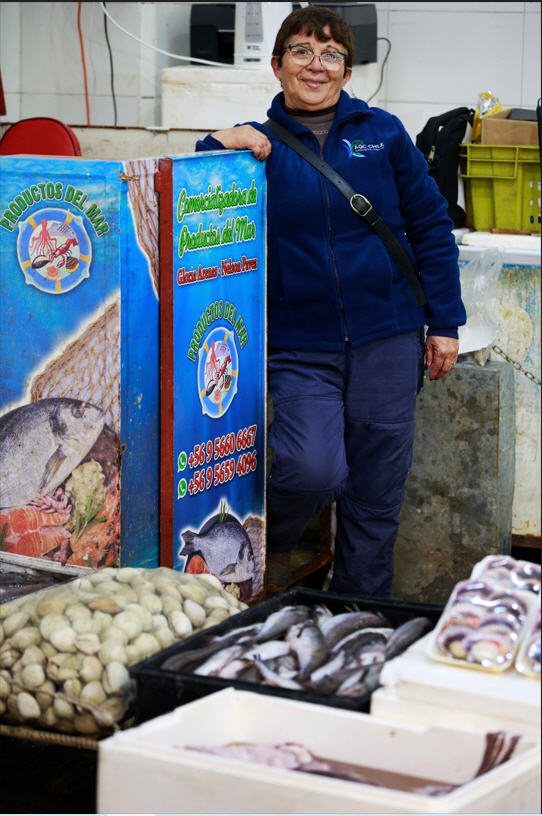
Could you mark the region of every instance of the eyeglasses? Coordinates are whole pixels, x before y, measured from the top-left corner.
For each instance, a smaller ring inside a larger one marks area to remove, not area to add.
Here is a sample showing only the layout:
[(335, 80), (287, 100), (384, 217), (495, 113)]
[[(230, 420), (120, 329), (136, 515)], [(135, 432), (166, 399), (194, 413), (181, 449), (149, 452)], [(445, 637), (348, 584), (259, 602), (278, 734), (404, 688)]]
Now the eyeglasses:
[(315, 54), (308, 46), (294, 44), (286, 46), (294, 62), (299, 65), (307, 66), (311, 64), (315, 57), (318, 57), (322, 68), (331, 71), (339, 70), (344, 64), (347, 54), (334, 50), (326, 51), (321, 54)]

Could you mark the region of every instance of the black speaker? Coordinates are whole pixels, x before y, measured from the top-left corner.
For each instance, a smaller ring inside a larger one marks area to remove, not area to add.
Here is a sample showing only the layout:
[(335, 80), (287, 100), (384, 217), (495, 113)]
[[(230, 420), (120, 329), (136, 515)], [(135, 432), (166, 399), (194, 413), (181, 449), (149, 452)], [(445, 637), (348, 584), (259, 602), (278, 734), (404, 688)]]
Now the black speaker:
[(191, 8), (190, 25), (190, 56), (227, 64), (233, 64), (234, 58), (235, 3), (222, 3), (216, 4), (206, 3), (198, 4), (194, 3)]
[[(355, 52), (353, 64), (363, 64), (377, 62), (377, 13), (375, 4), (357, 3), (311, 2), (310, 5), (328, 7), (342, 15), (352, 30), (355, 43)], [(294, 4), (294, 8), (299, 6), (299, 4)]]

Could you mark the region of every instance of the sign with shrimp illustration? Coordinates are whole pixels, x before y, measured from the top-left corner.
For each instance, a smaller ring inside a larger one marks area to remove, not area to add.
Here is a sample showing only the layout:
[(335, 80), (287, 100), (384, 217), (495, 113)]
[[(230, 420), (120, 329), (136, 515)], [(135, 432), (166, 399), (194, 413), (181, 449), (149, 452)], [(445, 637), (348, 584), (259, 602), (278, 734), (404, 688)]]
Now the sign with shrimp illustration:
[(156, 419), (159, 393), (158, 344), (158, 267), (157, 196), (153, 188), (158, 159), (122, 161), (83, 158), (0, 156), (0, 298), (4, 328), (0, 336), (0, 550), (16, 556), (39, 557), (61, 566), (159, 566), (158, 528), (159, 432)]
[(173, 360), (173, 442), (174, 458), (173, 493), (173, 567), (188, 572), (210, 572), (244, 600), (257, 598), (263, 591), (265, 552), (265, 524), (264, 503), (266, 422), (265, 373), (265, 266), (266, 262), (265, 169), (247, 150), (197, 154), (173, 159), (173, 298), (174, 350), (163, 349), (163, 365)]
[(204, 341), (199, 351), (198, 374), (198, 385), (201, 405), (203, 413), (215, 418), (224, 414), (230, 406), (237, 391), (238, 367), (238, 355), (233, 332), (220, 328), (214, 328)]
[(75, 215), (69, 210), (51, 208), (35, 211), (19, 224), (19, 233), (17, 243), (18, 260), (27, 283), (35, 286), (42, 291), (54, 294), (59, 294), (71, 290), (89, 276), (92, 253), (92, 246), (81, 216)]

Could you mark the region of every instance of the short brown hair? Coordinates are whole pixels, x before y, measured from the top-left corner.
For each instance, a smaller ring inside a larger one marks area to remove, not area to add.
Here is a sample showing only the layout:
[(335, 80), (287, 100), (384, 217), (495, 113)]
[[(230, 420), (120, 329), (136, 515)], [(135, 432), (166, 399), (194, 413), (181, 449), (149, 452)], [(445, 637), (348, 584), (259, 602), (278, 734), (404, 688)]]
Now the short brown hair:
[[(284, 19), (277, 34), (272, 55), (278, 57), (279, 66), (288, 40), (292, 35), (305, 31), (309, 35), (314, 34), (319, 41), (324, 42), (332, 39), (344, 46), (347, 52), (346, 67), (351, 68), (353, 63), (354, 53), (354, 38), (351, 30), (345, 19), (335, 11), (327, 7), (319, 6), (310, 6), (297, 9), (292, 12)], [(331, 36), (327, 35), (323, 30), (328, 25)]]

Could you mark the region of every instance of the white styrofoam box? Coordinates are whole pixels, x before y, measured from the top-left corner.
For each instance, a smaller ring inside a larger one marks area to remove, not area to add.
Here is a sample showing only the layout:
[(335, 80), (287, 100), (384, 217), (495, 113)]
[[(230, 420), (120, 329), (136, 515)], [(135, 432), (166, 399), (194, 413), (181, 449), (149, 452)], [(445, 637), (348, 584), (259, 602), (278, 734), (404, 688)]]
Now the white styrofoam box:
[(390, 719), (403, 723), (435, 724), (489, 730), (503, 730), (540, 740), (541, 721), (540, 683), (535, 679), (521, 675), (513, 668), (503, 672), (477, 671), (461, 665), (456, 666), (435, 661), (427, 653), (431, 632), (411, 646), (400, 656), (385, 664), (380, 676), (382, 687), (373, 693), (371, 699), (371, 713), (375, 716)]
[[(232, 127), (237, 124), (249, 121), (265, 122), (273, 97), (282, 90), (270, 67), (254, 69), (174, 66), (162, 70), (162, 126), (167, 127), (210, 131)], [(378, 63), (354, 66), (351, 79), (346, 88), (350, 93), (364, 99), (378, 88), (379, 80)], [(370, 105), (379, 105), (376, 95)]]
[[(402, 725), (366, 714), (227, 688), (176, 709), (172, 712), (99, 742), (97, 794), (98, 813), (166, 813), (170, 812), (205, 813), (535, 813), (539, 802), (540, 780), (539, 746), (532, 740), (519, 741), (513, 758), (474, 780), (485, 749), (487, 735), (482, 732), (427, 726)], [(450, 794), (431, 797), (333, 778), (244, 762), (186, 750), (186, 746), (217, 746), (237, 741), (273, 744), (290, 741), (302, 744), (318, 756), (462, 785)]]

